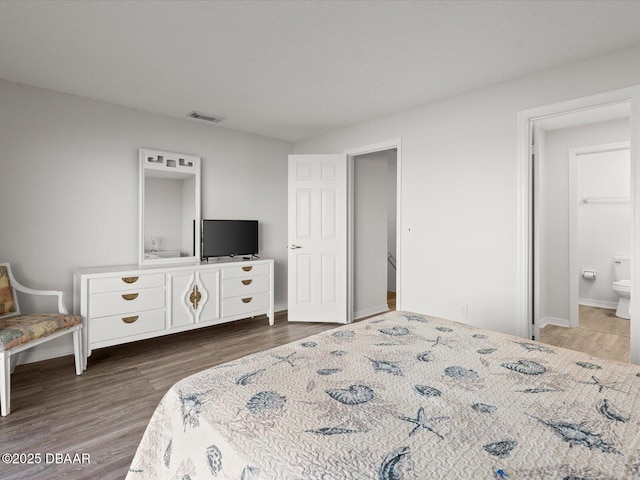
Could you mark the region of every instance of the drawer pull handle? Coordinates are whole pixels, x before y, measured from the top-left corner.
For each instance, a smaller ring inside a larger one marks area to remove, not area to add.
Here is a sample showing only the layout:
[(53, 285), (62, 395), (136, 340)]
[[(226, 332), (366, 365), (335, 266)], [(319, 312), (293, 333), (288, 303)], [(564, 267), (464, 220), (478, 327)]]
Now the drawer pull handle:
[(125, 283), (130, 284), (134, 283), (140, 278), (136, 276), (133, 277), (122, 277), (122, 281)]
[(129, 324), (133, 323), (138, 320), (139, 316), (135, 315), (137, 316), (124, 317), (123, 316), (122, 321), (127, 324)]
[(192, 303), (194, 310), (197, 310), (199, 302), (200, 302), (202, 296), (197, 286), (198, 285), (194, 286), (192, 291), (189, 297), (189, 301)]
[(133, 300), (137, 298), (139, 294), (137, 293), (132, 293), (130, 294), (122, 294), (122, 298), (125, 300), (129, 301)]
[(252, 297), (248, 297), (246, 298), (242, 298), (242, 302), (246, 304), (252, 301)]
[(245, 279), (247, 280), (242, 280), (242, 284), (244, 285), (248, 285), (252, 283), (252, 279)]
[(252, 270), (253, 266), (243, 266), (242, 269), (243, 271), (247, 272)]

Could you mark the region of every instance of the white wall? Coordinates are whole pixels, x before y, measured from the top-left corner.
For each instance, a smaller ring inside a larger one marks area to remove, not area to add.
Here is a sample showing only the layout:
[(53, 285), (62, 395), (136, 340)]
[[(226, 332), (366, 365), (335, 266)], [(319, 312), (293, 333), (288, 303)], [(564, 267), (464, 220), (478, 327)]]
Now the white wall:
[[(400, 297), (401, 307), (514, 334), (519, 333), (516, 288), (518, 283), (516, 259), (517, 219), (517, 115), (518, 111), (624, 87), (640, 84), (640, 47), (540, 73), (415, 109), (356, 125), (296, 143), (294, 148), (297, 153), (336, 153), (398, 138), (402, 140), (401, 218), (399, 222), (403, 260)], [(461, 314), (463, 304), (468, 304), (468, 318)]]
[(355, 319), (387, 310), (387, 214), (388, 158), (386, 152), (376, 152), (354, 157), (354, 296), (353, 303)]
[[(629, 141), (629, 118), (540, 132), (542, 146), (539, 157), (540, 189), (539, 202), (540, 216), (538, 225), (540, 238), (540, 317), (543, 324), (548, 322), (569, 325), (569, 187), (569, 149), (620, 142)], [(604, 256), (609, 256), (609, 248), (601, 248), (601, 254), (596, 257), (590, 256), (595, 263), (587, 262), (585, 257), (579, 264), (583, 267), (590, 268), (598, 264), (600, 272), (604, 275)], [(579, 234), (579, 245), (590, 245), (590, 240), (595, 238), (591, 233)], [(626, 220), (628, 248), (630, 250), (630, 216)], [(606, 277), (602, 276), (596, 281), (600, 284), (606, 283)]]
[[(0, 81), (0, 203), (3, 207), (0, 216), (0, 259), (11, 262), (18, 279), (35, 288), (59, 289), (65, 291), (68, 308), (72, 306), (72, 273), (75, 268), (100, 265), (137, 264), (138, 220), (138, 147), (145, 147), (202, 156), (202, 213), (204, 218), (253, 218), (261, 221), (260, 242), (261, 256), (275, 258), (275, 304), (286, 308), (287, 155), (293, 150), (290, 143), (229, 130), (195, 121), (170, 118), (82, 98)], [(72, 352), (70, 340), (65, 350)]]
[[(581, 269), (597, 269), (596, 280), (579, 279), (579, 298), (581, 304), (617, 308), (618, 296), (611, 288), (614, 280), (613, 257), (617, 255), (629, 256), (631, 251), (631, 206), (629, 201), (609, 203), (591, 203), (581, 204), (579, 208), (579, 265)], [(578, 197), (599, 197), (603, 198), (620, 197), (630, 198), (630, 159), (629, 150), (587, 154), (578, 156)]]

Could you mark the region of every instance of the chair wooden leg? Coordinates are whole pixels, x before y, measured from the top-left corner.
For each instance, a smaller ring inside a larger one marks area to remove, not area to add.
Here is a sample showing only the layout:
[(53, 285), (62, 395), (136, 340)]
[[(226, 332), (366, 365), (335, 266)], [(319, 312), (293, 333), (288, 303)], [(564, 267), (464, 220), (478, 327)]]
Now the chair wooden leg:
[(0, 368), (0, 412), (1, 416), (7, 416), (10, 412), (10, 390), (11, 360), (11, 353), (3, 350), (0, 354), (1, 365)]
[(10, 358), (9, 363), (10, 367), (10, 373), (13, 374), (17, 365), (19, 356), (19, 352), (17, 353), (10, 354)]
[(84, 355), (83, 350), (81, 333), (81, 329), (76, 329), (73, 333), (74, 352), (76, 373), (77, 375), (81, 375), (84, 370)]

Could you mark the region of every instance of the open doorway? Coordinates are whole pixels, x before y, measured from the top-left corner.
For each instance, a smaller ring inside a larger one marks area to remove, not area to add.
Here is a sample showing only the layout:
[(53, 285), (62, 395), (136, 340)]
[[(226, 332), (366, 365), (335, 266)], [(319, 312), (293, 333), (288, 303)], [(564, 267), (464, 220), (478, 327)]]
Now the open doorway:
[[(349, 184), (348, 205), (348, 230), (349, 234), (348, 251), (348, 291), (350, 320), (359, 319), (393, 309), (401, 309), (402, 290), (401, 285), (402, 274), (401, 223), (401, 139), (395, 139), (375, 144), (346, 149)], [(371, 284), (375, 277), (375, 286)]]
[[(533, 164), (534, 180), (534, 259), (534, 313), (540, 341), (619, 361), (629, 362), (630, 340), (630, 325), (627, 306), (626, 319), (616, 315), (617, 295), (612, 287), (619, 269), (614, 260), (624, 257), (628, 267), (631, 252), (630, 169), (629, 143), (630, 133), (630, 102), (622, 102), (533, 122), (534, 152)], [(627, 270), (625, 281), (630, 282)]]
[[(311, 321), (345, 323), (387, 311), (392, 307), (401, 309), (401, 249), (399, 220), (401, 216), (401, 140), (397, 139), (352, 149), (340, 154), (289, 155), (288, 206), (289, 257), (288, 272), (289, 321)], [(387, 302), (388, 291), (395, 291), (395, 302)], [(296, 260), (302, 248), (302, 263)], [(356, 183), (359, 194), (356, 202)], [(356, 160), (369, 154), (373, 156)]]
[(352, 196), (353, 228), (353, 305), (354, 319), (362, 318), (396, 308), (397, 286), (397, 149), (391, 148), (352, 156), (353, 168)]

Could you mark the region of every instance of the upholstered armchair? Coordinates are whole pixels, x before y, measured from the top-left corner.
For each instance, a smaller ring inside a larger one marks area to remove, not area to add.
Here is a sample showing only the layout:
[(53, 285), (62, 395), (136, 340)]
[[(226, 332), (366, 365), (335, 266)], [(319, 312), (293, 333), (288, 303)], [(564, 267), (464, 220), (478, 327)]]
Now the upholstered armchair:
[[(3, 417), (10, 413), (10, 389), (11, 383), (10, 376), (16, 364), (18, 354), (23, 351), (66, 334), (73, 334), (76, 375), (80, 375), (85, 369), (86, 361), (82, 344), (82, 320), (80, 316), (69, 315), (63, 301), (63, 292), (50, 290), (35, 290), (24, 286), (17, 282), (13, 276), (9, 263), (0, 263), (0, 412)], [(34, 295), (52, 295), (58, 297), (58, 313), (49, 313), (21, 314), (16, 291)]]

